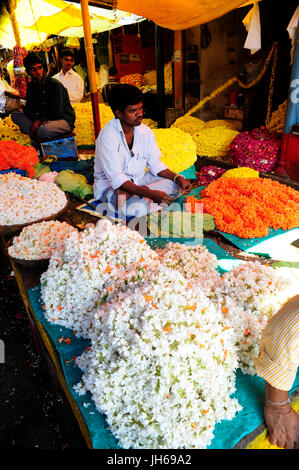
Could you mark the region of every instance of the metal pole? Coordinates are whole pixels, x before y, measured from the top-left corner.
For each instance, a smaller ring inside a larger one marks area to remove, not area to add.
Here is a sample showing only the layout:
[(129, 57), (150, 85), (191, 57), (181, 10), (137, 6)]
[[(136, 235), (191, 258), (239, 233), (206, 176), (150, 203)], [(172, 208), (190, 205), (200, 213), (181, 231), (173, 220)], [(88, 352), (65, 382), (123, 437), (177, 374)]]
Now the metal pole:
[(155, 42), (156, 62), (157, 84), (157, 117), (158, 127), (162, 128), (166, 128), (165, 111), (165, 94), (164, 73), (163, 34), (163, 29), (159, 26), (155, 24)]
[(83, 25), (84, 35), (84, 40), (86, 55), (88, 73), (91, 95), (91, 100), (93, 113), (94, 123), (95, 138), (96, 140), (101, 129), (100, 120), (99, 103), (97, 87), (96, 81), (95, 66), (95, 60), (93, 48), (92, 36), (90, 22), (88, 3), (88, 0), (80, 0), (81, 8), (81, 12)]

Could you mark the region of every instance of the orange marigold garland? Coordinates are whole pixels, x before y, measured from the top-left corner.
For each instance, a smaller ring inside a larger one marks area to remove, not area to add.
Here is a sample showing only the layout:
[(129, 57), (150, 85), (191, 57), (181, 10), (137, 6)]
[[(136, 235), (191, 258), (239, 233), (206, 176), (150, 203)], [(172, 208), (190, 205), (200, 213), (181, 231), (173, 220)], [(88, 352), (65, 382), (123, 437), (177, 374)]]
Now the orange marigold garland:
[[(203, 211), (214, 216), (216, 226), (218, 230), (236, 235), (242, 238), (251, 238), (268, 236), (269, 228), (288, 230), (299, 226), (299, 192), (292, 188), (275, 181), (269, 179), (255, 178), (221, 178), (214, 181), (202, 191), (201, 197), (198, 202), (203, 204)], [(193, 204), (188, 207), (189, 211), (194, 205), (194, 199)]]
[(0, 141), (0, 171), (4, 170), (13, 169), (18, 169), (22, 170), (27, 171), (29, 177), (34, 177), (35, 174), (34, 167), (39, 161), (37, 152), (34, 147), (22, 145), (12, 140), (7, 141)]

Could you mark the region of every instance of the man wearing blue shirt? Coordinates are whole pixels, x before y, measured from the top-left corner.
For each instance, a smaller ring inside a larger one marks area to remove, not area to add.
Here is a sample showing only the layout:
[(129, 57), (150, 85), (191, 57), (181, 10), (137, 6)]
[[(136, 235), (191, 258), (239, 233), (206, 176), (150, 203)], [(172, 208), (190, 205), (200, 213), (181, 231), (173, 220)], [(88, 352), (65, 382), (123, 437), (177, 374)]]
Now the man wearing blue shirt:
[(103, 127), (96, 141), (96, 151), (94, 173), (94, 192), (95, 198), (111, 204), (122, 215), (139, 217), (160, 209), (159, 204), (164, 203), (169, 204), (180, 191), (187, 191), (191, 190), (191, 185), (182, 175), (178, 175), (169, 170), (165, 164), (160, 160), (161, 154), (156, 142), (155, 137), (151, 129), (142, 123), (143, 112), (142, 93), (137, 87), (126, 84), (121, 84), (113, 87), (109, 94), (109, 104), (116, 117)]

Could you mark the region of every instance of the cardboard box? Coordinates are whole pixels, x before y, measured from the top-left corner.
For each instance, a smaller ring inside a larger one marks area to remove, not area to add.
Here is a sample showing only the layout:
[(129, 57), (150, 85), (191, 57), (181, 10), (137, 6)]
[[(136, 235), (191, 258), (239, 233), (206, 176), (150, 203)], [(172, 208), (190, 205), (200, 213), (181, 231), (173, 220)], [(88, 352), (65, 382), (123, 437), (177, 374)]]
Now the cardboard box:
[(230, 119), (243, 120), (244, 114), (244, 109), (242, 108), (238, 108), (230, 106), (225, 106), (224, 109), (224, 117)]

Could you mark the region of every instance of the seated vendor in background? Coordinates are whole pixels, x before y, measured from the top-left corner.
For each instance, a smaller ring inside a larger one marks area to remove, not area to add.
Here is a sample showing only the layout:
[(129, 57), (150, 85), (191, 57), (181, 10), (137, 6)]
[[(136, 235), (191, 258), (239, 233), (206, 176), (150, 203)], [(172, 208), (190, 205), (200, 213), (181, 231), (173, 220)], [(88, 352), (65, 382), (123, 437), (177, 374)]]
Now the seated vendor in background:
[(26, 103), (23, 110), (12, 113), (11, 117), (14, 123), (19, 126), (20, 130), (24, 133), (34, 137), (38, 137), (42, 142), (72, 131), (74, 127), (75, 119), (75, 112), (70, 103), (68, 93), (65, 87), (55, 79), (47, 76), (41, 60), (39, 56), (33, 53), (29, 53), (24, 59), (23, 63), (27, 73), (32, 78), (27, 88)]
[(159, 204), (164, 203), (169, 204), (180, 191), (190, 191), (191, 185), (182, 175), (178, 175), (169, 170), (165, 164), (160, 160), (161, 154), (156, 142), (155, 137), (151, 129), (142, 123), (143, 112), (142, 93), (137, 87), (127, 84), (120, 84), (113, 87), (109, 94), (109, 104), (115, 117), (103, 127), (96, 141), (96, 150), (94, 172), (94, 197), (110, 204), (118, 211), (120, 216), (133, 216), (139, 217), (160, 209)]
[(61, 52), (62, 68), (59, 73), (58, 73), (52, 77), (57, 80), (64, 85), (68, 92), (69, 97), (71, 103), (78, 103), (82, 100), (84, 93), (84, 81), (78, 73), (73, 70), (74, 62), (74, 56), (73, 51), (65, 50)]

